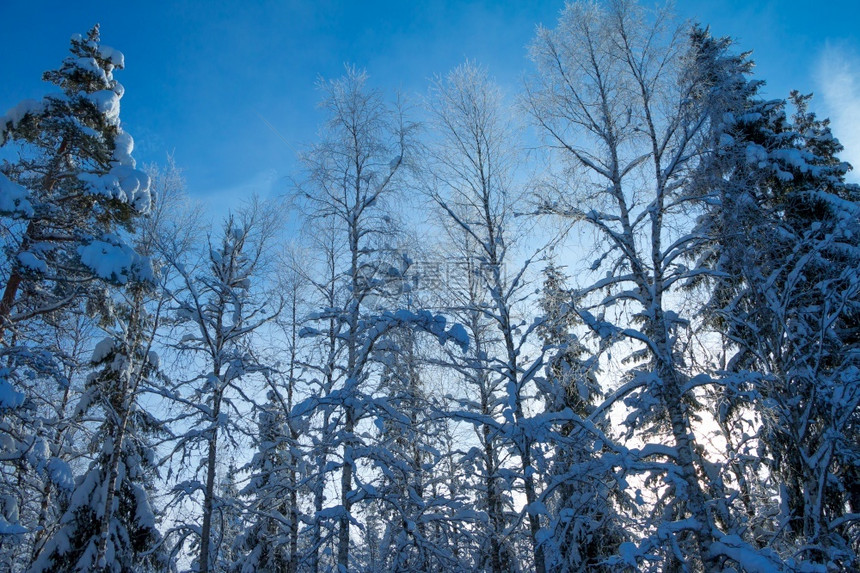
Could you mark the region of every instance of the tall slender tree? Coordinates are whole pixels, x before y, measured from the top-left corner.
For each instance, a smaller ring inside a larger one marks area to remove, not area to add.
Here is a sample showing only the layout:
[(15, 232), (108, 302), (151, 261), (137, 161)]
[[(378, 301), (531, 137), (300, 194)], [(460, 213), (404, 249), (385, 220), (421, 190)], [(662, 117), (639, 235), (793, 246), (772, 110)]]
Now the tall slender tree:
[(356, 467), (355, 451), (358, 443), (354, 434), (356, 426), (363, 414), (358, 406), (363, 387), (370, 372), (369, 355), (361, 351), (371, 341), (373, 325), (365, 321), (365, 301), (383, 275), (376, 276), (377, 247), (392, 230), (387, 221), (385, 204), (396, 189), (411, 148), (412, 128), (400, 114), (390, 109), (380, 94), (367, 88), (367, 75), (349, 67), (345, 77), (322, 84), (325, 95), (323, 104), (329, 115), (323, 142), (314, 147), (304, 158), (309, 175), (304, 190), (312, 214), (316, 217), (332, 217), (347, 246), (343, 261), (338, 261), (337, 274), (347, 283), (346, 295), (338, 307), (340, 335), (345, 363), (336, 366), (343, 376), (341, 428), (339, 432), (343, 457), (340, 480), (341, 512), (338, 521), (337, 564), (344, 571), (350, 567), (349, 557), (351, 510), (354, 498), (353, 479)]
[[(230, 438), (237, 420), (229, 413), (240, 408), (236, 401), (243, 399), (242, 383), (249, 375), (266, 369), (247, 347), (250, 337), (279, 313), (281, 306), (265, 276), (270, 249), (279, 225), (278, 211), (255, 201), (236, 216), (226, 218), (219, 240), (210, 244), (200, 269), (184, 265), (184, 253), (166, 252), (166, 258), (178, 274), (182, 287), (170, 292), (175, 312), (186, 332), (177, 345), (179, 350), (200, 358), (203, 369), (187, 380), (178, 380), (166, 396), (184, 405), (188, 412), (182, 418), (185, 423), (200, 424), (202, 429), (194, 427), (180, 435), (174, 451), (188, 453), (193, 446), (202, 444), (205, 456), (201, 465), (204, 475), (202, 482), (192, 479), (177, 486), (177, 493), (202, 494), (202, 523), (199, 529), (198, 569), (203, 573), (211, 572), (216, 549), (213, 545), (213, 521), (217, 504), (216, 473), (220, 448), (219, 439)], [(185, 388), (191, 391), (191, 397), (182, 398), (181, 393)]]
[(683, 359), (685, 325), (690, 320), (674, 302), (679, 283), (697, 271), (687, 268), (685, 258), (702, 238), (691, 231), (690, 214), (700, 200), (688, 176), (707, 147), (702, 146), (712, 109), (695, 98), (704, 86), (693, 65), (695, 51), (689, 46), (685, 27), (674, 24), (666, 8), (650, 12), (630, 1), (616, 0), (604, 6), (589, 1), (567, 5), (555, 30), (541, 29), (531, 51), (539, 71), (527, 94), (525, 105), (574, 178), (563, 192), (544, 198), (544, 210), (570, 218), (595, 230), (602, 247), (590, 270), (604, 273), (585, 283), (576, 295), (586, 301), (574, 310), (603, 345), (629, 344), (635, 347), (625, 385), (609, 402), (625, 396), (634, 413), (627, 420), (631, 428), (651, 427), (651, 436), (639, 434), (648, 441), (668, 432), (668, 448), (658, 442), (640, 450), (639, 460), (663, 478), (666, 521), (639, 545), (643, 554), (660, 547), (667, 567), (716, 568), (715, 540), (721, 537), (711, 512), (714, 497), (699, 478), (707, 463), (693, 430), (696, 402), (690, 372)]
[[(632, 506), (604, 456), (601, 440), (583, 427), (582, 421), (591, 418), (604, 394), (597, 379), (600, 352), (590, 352), (575, 333), (582, 328), (574, 309), (577, 304), (562, 270), (551, 263), (544, 271), (544, 281), (539, 304), (544, 314), (538, 330), (547, 356), (545, 375), (539, 386), (544, 399), (546, 412), (561, 416), (561, 420), (547, 439), (552, 451), (543, 499), (548, 509), (548, 527), (553, 533), (547, 538), (548, 569), (554, 571), (613, 570), (606, 562), (617, 553), (621, 544), (631, 539), (621, 512), (632, 512)], [(608, 432), (608, 420), (599, 417), (593, 421), (602, 432)]]
[(542, 512), (539, 508), (535, 426), (529, 418), (525, 406), (543, 357), (530, 360), (525, 357), (524, 349), (535, 328), (519, 316), (522, 301), (526, 299), (527, 272), (531, 259), (515, 270), (512, 249), (517, 238), (511, 213), (517, 206), (518, 192), (514, 178), (519, 167), (516, 149), (515, 133), (497, 87), (492, 84), (484, 71), (471, 64), (463, 64), (435, 85), (431, 107), (441, 140), (440, 145), (434, 149), (433, 185), (432, 195), (443, 213), (452, 235), (466, 237), (465, 245), (472, 248), (462, 253), (477, 295), (476, 319), (487, 322), (492, 346), (484, 350), (488, 376), (499, 380), (505, 395), (502, 405), (502, 419), (508, 422), (503, 431), (520, 461), (518, 480), (522, 483), (526, 504), (525, 509), (536, 572), (543, 573), (547, 570), (544, 549), (539, 537)]

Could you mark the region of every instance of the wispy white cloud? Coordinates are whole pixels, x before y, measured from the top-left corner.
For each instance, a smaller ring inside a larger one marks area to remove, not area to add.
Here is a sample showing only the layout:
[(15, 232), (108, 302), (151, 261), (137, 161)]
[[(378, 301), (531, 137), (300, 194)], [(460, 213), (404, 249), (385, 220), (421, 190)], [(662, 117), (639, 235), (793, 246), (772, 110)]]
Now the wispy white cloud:
[(849, 176), (850, 181), (860, 182), (860, 54), (848, 46), (828, 42), (818, 56), (815, 69), (815, 80), (823, 105), (825, 114), (831, 118), (833, 132), (845, 148), (841, 158), (851, 163), (855, 169)]

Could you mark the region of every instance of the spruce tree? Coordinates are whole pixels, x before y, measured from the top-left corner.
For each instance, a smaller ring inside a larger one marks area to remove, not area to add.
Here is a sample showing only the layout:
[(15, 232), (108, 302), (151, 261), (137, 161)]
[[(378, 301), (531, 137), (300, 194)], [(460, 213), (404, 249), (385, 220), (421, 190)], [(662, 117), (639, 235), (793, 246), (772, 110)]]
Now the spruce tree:
[[(857, 343), (858, 289), (860, 188), (844, 181), (850, 166), (837, 158), (842, 149), (826, 122), (808, 111), (809, 97), (793, 92), (788, 100), (764, 100), (758, 93), (759, 84), (745, 77), (750, 63), (712, 57), (726, 41), (713, 39), (702, 29), (693, 31), (703, 71), (710, 74), (712, 88), (707, 96), (717, 111), (711, 124), (711, 138), (716, 152), (700, 171), (709, 207), (699, 221), (699, 231), (711, 239), (701, 251), (698, 265), (708, 269), (707, 282), (712, 293), (704, 314), (709, 323), (726, 337), (729, 358), (722, 401), (737, 429), (754, 412), (761, 459), (770, 479), (764, 485), (781, 503), (774, 513), (747, 506), (753, 532), (773, 531), (758, 538), (787, 558), (845, 567), (854, 558), (847, 528), (854, 519), (849, 513), (857, 472), (856, 410), (860, 400)], [(743, 500), (751, 495), (745, 479), (757, 475), (736, 473)]]
[[(597, 378), (598, 368), (597, 354), (592, 356), (573, 330), (580, 325), (577, 319), (574, 296), (561, 269), (550, 263), (544, 271), (544, 281), (539, 305), (544, 314), (538, 331), (547, 354), (545, 377), (539, 386), (547, 412), (558, 415), (562, 420), (550, 435), (548, 442), (552, 452), (544, 500), (548, 510), (551, 535), (547, 536), (548, 571), (582, 571), (613, 570), (603, 562), (618, 551), (620, 544), (630, 538), (621, 519), (618, 503), (627, 501), (621, 487), (613, 478), (612, 467), (601, 458), (601, 438), (605, 438), (608, 422), (599, 417), (591, 431), (583, 422), (593, 414), (603, 394)], [(627, 502), (624, 509), (632, 510)]]
[(291, 509), (288, 503), (294, 486), (286, 478), (293, 463), (289, 434), (282, 402), (274, 391), (269, 391), (267, 402), (260, 407), (256, 437), (257, 451), (245, 469), (251, 472), (249, 482), (239, 493), (248, 499), (248, 514), (249, 526), (237, 540), (238, 558), (234, 568), (242, 573), (270, 572), (275, 573), (288, 573), (295, 570), (290, 558), (289, 538)]

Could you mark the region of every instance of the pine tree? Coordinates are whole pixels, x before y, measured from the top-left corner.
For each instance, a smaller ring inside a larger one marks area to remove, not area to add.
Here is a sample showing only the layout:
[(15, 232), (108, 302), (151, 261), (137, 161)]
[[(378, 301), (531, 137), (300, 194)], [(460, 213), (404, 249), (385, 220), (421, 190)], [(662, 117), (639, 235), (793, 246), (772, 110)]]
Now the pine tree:
[(380, 540), (379, 570), (415, 571), (446, 570), (460, 565), (450, 548), (448, 535), (433, 535), (452, 526), (448, 518), (457, 504), (440, 493), (431, 496), (442, 476), (432, 470), (441, 459), (438, 440), (443, 421), (432, 415), (438, 408), (426, 389), (421, 352), (423, 337), (407, 328), (390, 333), (384, 348), (379, 349), (379, 360), (383, 365), (379, 393), (372, 406), (380, 433), (378, 441), (369, 457), (382, 474), (379, 482), (374, 485), (374, 497), (378, 502), (373, 514), (386, 524)]
[(588, 351), (572, 331), (578, 322), (573, 305), (573, 296), (566, 284), (566, 276), (553, 264), (549, 264), (544, 271), (544, 280), (541, 298), (538, 303), (544, 314), (538, 333), (544, 343), (554, 351), (547, 361), (550, 379), (556, 381), (547, 397), (547, 410), (558, 411), (569, 408), (580, 417), (587, 418), (594, 409), (594, 405), (602, 393), (596, 375), (594, 362), (582, 356)]
[(278, 343), (273, 350), (282, 358), (279, 369), (266, 372), (267, 401), (259, 407), (256, 438), (257, 452), (244, 469), (250, 473), (249, 482), (240, 493), (247, 500), (246, 509), (247, 532), (239, 538), (240, 557), (234, 567), (242, 572), (265, 571), (297, 573), (299, 561), (306, 561), (306, 547), (299, 545), (302, 510), (299, 504), (301, 484), (307, 476), (305, 454), (308, 443), (302, 439), (306, 433), (300, 417), (293, 416), (293, 408), (304, 383), (303, 376), (306, 366), (298, 333), (302, 320), (300, 314), (307, 303), (308, 283), (298, 269), (299, 265), (296, 252), (290, 247), (285, 251), (279, 278), (280, 290), (286, 301), (283, 312), (275, 320), (280, 336), (276, 336)]
[[(85, 36), (73, 36), (69, 55), (58, 69), (44, 73), (43, 78), (59, 90), (37, 101), (24, 101), (0, 118), (0, 144), (6, 151), (0, 170), (0, 212), (6, 229), (3, 292), (0, 301), (0, 352), (8, 368), (0, 372), (0, 422), (13, 440), (3, 442), (4, 468), (17, 476), (19, 491), (39, 473), (41, 509), (35, 522), (44, 527), (51, 510), (51, 481), (69, 472), (45, 471), (62, 463), (66, 407), (77, 389), (70, 387), (69, 355), (63, 355), (62, 330), (77, 321), (70, 315), (76, 312), (97, 316), (110, 306), (108, 284), (124, 284), (146, 275), (147, 263), (127, 244), (126, 237), (136, 219), (150, 208), (149, 179), (134, 167), (132, 137), (122, 130), (119, 118), (119, 102), (124, 90), (112, 73), (124, 66), (123, 54), (100, 43), (98, 25)], [(55, 401), (42, 402), (54, 386), (61, 389)], [(35, 553), (39, 551), (46, 529), (36, 533)]]
[(149, 178), (136, 168), (132, 156), (133, 138), (121, 128), (119, 114), (124, 87), (113, 78), (113, 71), (125, 67), (121, 52), (100, 44), (98, 25), (84, 37), (72, 37), (70, 53), (59, 69), (44, 73), (43, 79), (60, 88), (61, 93), (45, 96), (40, 102), (24, 101), (0, 119), (0, 145), (17, 145), (19, 158), (15, 163), (5, 160), (0, 170), (0, 212), (19, 221), (21, 232), (9, 250), (9, 272), (0, 303), (1, 338), (16, 324), (57, 309), (88, 294), (87, 283), (97, 278), (124, 285), (138, 270), (139, 261), (132, 249), (121, 239), (120, 232), (131, 227), (136, 217), (150, 209)]
[[(114, 290), (105, 314), (113, 320), (102, 325), (109, 335), (96, 345), (91, 362), (98, 369), (90, 375), (75, 412), (76, 416), (93, 415), (104, 420), (91, 441), (96, 455), (88, 470), (79, 480), (57, 530), (51, 537), (30, 570), (77, 568), (96, 571), (170, 570), (173, 566), (164, 550), (151, 499), (157, 474), (154, 459), (153, 437), (164, 438), (165, 426), (140, 404), (144, 390), (162, 387), (166, 378), (159, 372), (159, 357), (152, 347), (159, 329), (166, 297), (152, 274), (145, 280), (133, 280), (123, 288)], [(153, 210), (140, 227), (135, 239), (135, 251), (144, 256), (153, 258), (164, 224), (164, 210), (160, 207)], [(160, 185), (163, 197), (168, 204), (175, 200), (178, 189)], [(68, 539), (75, 540), (69, 548)]]
[(240, 493), (237, 482), (237, 468), (235, 460), (231, 458), (219, 480), (217, 487), (215, 512), (217, 517), (213, 524), (213, 537), (216, 541), (213, 545), (215, 554), (212, 558), (212, 570), (221, 573), (235, 571), (234, 567), (239, 560), (240, 554), (241, 540), (248, 528), (240, 498)]

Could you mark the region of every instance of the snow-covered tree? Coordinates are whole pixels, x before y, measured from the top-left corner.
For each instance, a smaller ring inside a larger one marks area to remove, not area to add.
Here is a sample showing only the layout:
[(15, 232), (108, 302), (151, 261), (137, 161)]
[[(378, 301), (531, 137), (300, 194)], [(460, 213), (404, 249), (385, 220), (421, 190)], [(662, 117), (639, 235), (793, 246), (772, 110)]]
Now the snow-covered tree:
[[(471, 304), (461, 311), (470, 316), (477, 335), (483, 336), (486, 346), (475, 363), (485, 373), (475, 373), (488, 390), (498, 384), (501, 396), (489, 392), (482, 398), (481, 413), (472, 419), (491, 432), (498, 431), (503, 438), (502, 443), (519, 458), (519, 466), (508, 481), (520, 483), (526, 502), (525, 512), (536, 572), (546, 572), (546, 558), (539, 534), (543, 512), (538, 501), (539, 445), (540, 423), (530, 417), (526, 405), (535, 389), (534, 382), (541, 369), (542, 355), (529, 359), (526, 350), (535, 337), (535, 322), (527, 323), (523, 313), (531, 258), (517, 266), (514, 248), (518, 235), (513, 213), (518, 207), (519, 194), (515, 178), (521, 161), (516, 152), (516, 132), (509, 119), (510, 111), (504, 108), (499, 91), (480, 68), (467, 62), (434, 85), (431, 109), (440, 140), (432, 149), (433, 162), (431, 195), (443, 213), (450, 237), (460, 245), (470, 290), (459, 294)], [(500, 418), (481, 418), (491, 413), (500, 397)], [(501, 553), (493, 555), (493, 569), (502, 568)], [(495, 497), (495, 484), (488, 484), (490, 496)], [(487, 435), (484, 447), (492, 446)]]
[(213, 548), (214, 554), (211, 559), (211, 570), (219, 572), (234, 571), (236, 563), (240, 560), (241, 539), (247, 532), (247, 525), (240, 499), (240, 494), (237, 482), (237, 468), (235, 460), (231, 459), (227, 465), (222, 470), (215, 494), (217, 501), (213, 526)]
[[(310, 571), (318, 573), (323, 566), (322, 554), (325, 547), (329, 546), (336, 531), (332, 518), (324, 511), (327, 487), (333, 470), (329, 461), (336, 448), (334, 437), (338, 420), (330, 408), (320, 408), (315, 412), (303, 413), (308, 421), (300, 422), (301, 415), (294, 418), (294, 423), (300, 423), (308, 429), (306, 453), (309, 463), (305, 479), (312, 498), (307, 556)], [(305, 228), (309, 230), (306, 247), (289, 267), (296, 272), (298, 278), (309, 285), (306, 304), (310, 308), (335, 309), (342, 303), (344, 291), (339, 272), (339, 263), (344, 248), (339, 238), (338, 225), (332, 218), (310, 219)], [(341, 380), (341, 372), (338, 368), (343, 348), (339, 336), (342, 326), (336, 313), (331, 313), (323, 320), (303, 320), (302, 324), (312, 321), (316, 335), (310, 341), (307, 357), (302, 360), (308, 370), (307, 391), (323, 400), (336, 390), (336, 384)], [(302, 314), (314, 314), (306, 310)]]
[(69, 55), (59, 69), (45, 72), (44, 79), (60, 89), (60, 93), (47, 95), (40, 101), (26, 100), (0, 118), (0, 145), (17, 148), (18, 161), (5, 160), (0, 170), (0, 213), (17, 221), (14, 243), (8, 246), (7, 275), (0, 304), (3, 340), (11, 327), (99, 291), (88, 286), (95, 278), (123, 284), (135, 276), (140, 260), (121, 236), (121, 231), (130, 228), (136, 217), (150, 209), (149, 178), (136, 168), (132, 156), (133, 138), (121, 128), (119, 114), (124, 88), (113, 78), (113, 72), (124, 67), (123, 53), (101, 44), (97, 25), (85, 37), (73, 36)]
[(350, 527), (355, 517), (351, 506), (367, 494), (356, 487), (356, 472), (367, 444), (357, 429), (369, 413), (368, 404), (372, 399), (376, 345), (397, 328), (411, 328), (430, 332), (442, 341), (453, 338), (458, 344), (465, 344), (459, 329), (446, 329), (445, 320), (426, 311), (386, 310), (384, 304), (370, 304), (372, 296), (384, 301), (386, 286), (401, 281), (410, 260), (398, 254), (391, 244), (393, 237), (392, 217), (386, 205), (395, 195), (403, 180), (406, 165), (412, 161), (414, 125), (405, 120), (402, 109), (392, 109), (378, 92), (368, 89), (366, 74), (349, 67), (345, 76), (322, 84), (325, 95), (322, 105), (329, 114), (322, 138), (303, 158), (308, 178), (299, 188), (311, 219), (332, 221), (326, 226), (345, 247), (342, 251), (330, 248), (327, 269), (332, 274), (327, 286), (337, 299), (337, 304), (313, 314), (313, 319), (326, 329), (307, 326), (302, 330), (305, 336), (330, 337), (329, 355), (334, 358), (326, 375), (331, 383), (339, 383), (326, 394), (299, 406), (302, 411), (324, 411), (323, 416), (337, 424), (333, 438), (340, 451), (340, 504), (331, 512), (338, 521), (337, 566), (342, 570), (350, 569)]
[(297, 518), (296, 482), (288, 479), (296, 464), (291, 454), (290, 435), (285, 419), (287, 411), (274, 390), (270, 390), (267, 402), (263, 404), (258, 415), (257, 437), (258, 449), (247, 468), (251, 473), (249, 483), (239, 492), (244, 496), (250, 496), (248, 516), (249, 525), (237, 540), (239, 557), (233, 567), (243, 573), (268, 572), (296, 572), (297, 544)]
[[(712, 239), (701, 252), (700, 263), (712, 272), (704, 276), (712, 291), (705, 313), (712, 328), (717, 328), (726, 339), (729, 350), (726, 376), (730, 380), (721, 396), (730, 433), (755, 440), (768, 481), (755, 485), (756, 476), (736, 471), (755, 542), (773, 548), (787, 559), (845, 567), (856, 558), (848, 530), (856, 520), (850, 503), (857, 468), (856, 413), (860, 398), (857, 374), (858, 259), (857, 220), (860, 189), (844, 181), (850, 166), (837, 158), (842, 147), (831, 133), (827, 121), (819, 120), (807, 110), (808, 98), (792, 92), (789, 102), (763, 100), (758, 94), (759, 84), (733, 69), (712, 55), (725, 40), (713, 39), (701, 28), (694, 33), (704, 69), (715, 82), (708, 97), (727, 103), (710, 132), (720, 151), (702, 167), (702, 182), (711, 198), (708, 211), (700, 218), (700, 229)], [(778, 508), (756, 507), (749, 490), (759, 485), (780, 501)], [(788, 102), (794, 109), (793, 117), (787, 114)]]
[(170, 570), (164, 549), (160, 548), (161, 537), (151, 502), (156, 474), (153, 448), (147, 437), (161, 429), (161, 424), (136, 402), (139, 388), (157, 374), (157, 355), (150, 350), (151, 336), (144, 317), (134, 313), (141, 310), (139, 306), (119, 311), (119, 320), (125, 330), (118, 338), (108, 337), (95, 347), (91, 362), (101, 368), (91, 376), (78, 407), (80, 413), (93, 409), (101, 410), (104, 420), (93, 444), (98, 450), (88, 470), (78, 480), (65, 511), (59, 521), (59, 529), (52, 534), (28, 571), (103, 571), (120, 572)]
[(378, 349), (379, 359), (384, 365), (381, 375), (379, 394), (372, 406), (380, 436), (368, 458), (381, 475), (373, 485), (374, 515), (385, 523), (379, 537), (377, 570), (419, 571), (456, 569), (464, 564), (455, 554), (451, 533), (463, 503), (449, 496), (442, 486), (446, 478), (443, 473), (434, 470), (443, 459), (442, 449), (446, 424), (430, 385), (422, 348), (432, 348), (427, 336), (406, 328), (391, 333), (384, 348)]
[[(452, 313), (467, 331), (471, 344), (467, 353), (448, 351), (444, 366), (455, 372), (463, 389), (463, 396), (454, 396), (446, 410), (454, 421), (462, 420), (473, 426), (477, 444), (458, 454), (458, 459), (449, 468), (462, 471), (463, 482), (449, 482), (450, 497), (456, 499), (466, 497), (474, 515), (486, 514), (486, 518), (476, 519), (474, 525), (466, 523), (461, 531), (472, 533), (473, 543), (467, 543), (466, 548), (475, 554), (470, 558), (475, 569), (496, 573), (511, 570), (517, 558), (511, 536), (514, 502), (508, 477), (509, 455), (505, 448), (505, 437), (499, 421), (503, 419), (506, 385), (503, 377), (493, 375), (495, 334), (491, 322), (482, 310), (486, 293), (477, 279), (480, 267), (474, 260), (462, 259), (462, 264), (457, 265), (459, 272), (449, 273), (449, 279), (456, 284), (461, 283), (466, 287), (444, 295), (453, 308)], [(464, 251), (463, 256), (472, 251), (470, 239), (463, 237)]]
[(307, 303), (306, 299), (310, 286), (299, 271), (299, 257), (294, 247), (285, 251), (279, 278), (279, 288), (285, 300), (284, 310), (275, 320), (276, 343), (270, 350), (281, 358), (279, 367), (266, 373), (266, 402), (259, 407), (256, 437), (257, 451), (244, 469), (250, 473), (249, 481), (240, 493), (246, 500), (246, 520), (250, 526), (240, 538), (241, 556), (235, 567), (243, 572), (266, 571), (297, 573), (300, 563), (316, 562), (305, 543), (300, 547), (300, 529), (305, 517), (300, 504), (300, 491), (308, 491), (303, 484), (307, 478), (308, 458), (313, 458), (313, 448), (305, 433), (310, 424), (298, 417), (293, 417), (293, 409), (301, 395), (306, 391), (304, 342), (298, 335)]
[[(597, 377), (598, 362), (578, 338), (575, 330), (582, 327), (574, 309), (576, 303), (562, 271), (552, 263), (544, 270), (544, 280), (539, 304), (544, 314), (538, 330), (547, 354), (545, 378), (539, 384), (547, 412), (577, 416), (576, 420), (562, 421), (548, 440), (553, 451), (546, 474), (543, 501), (548, 508), (549, 532), (546, 538), (548, 570), (561, 571), (612, 569), (605, 561), (617, 553), (621, 543), (631, 538), (620, 513), (632, 511), (631, 505), (614, 477), (611, 466), (601, 454), (602, 442), (583, 427), (582, 422), (592, 415), (603, 396)], [(597, 418), (601, 432), (607, 432), (608, 420)]]
[(376, 269), (375, 241), (387, 233), (384, 204), (396, 187), (405, 154), (408, 150), (409, 127), (389, 109), (379, 93), (367, 89), (367, 75), (350, 67), (344, 77), (324, 84), (325, 96), (323, 104), (329, 115), (323, 142), (314, 147), (304, 158), (309, 177), (305, 192), (316, 217), (332, 217), (347, 245), (343, 265), (337, 272), (347, 284), (347, 291), (339, 310), (331, 309), (340, 315), (345, 363), (337, 365), (342, 373), (344, 385), (341, 391), (343, 409), (340, 433), (343, 451), (340, 482), (341, 512), (338, 518), (338, 539), (337, 562), (341, 569), (349, 569), (350, 527), (355, 467), (354, 452), (357, 446), (355, 428), (363, 414), (359, 406), (364, 383), (369, 374), (368, 354), (361, 356), (368, 335), (363, 304), (373, 289)]
[(567, 5), (555, 29), (540, 29), (531, 52), (539, 71), (527, 91), (526, 106), (568, 172), (549, 182), (541, 205), (545, 211), (567, 217), (591, 229), (599, 242), (595, 261), (582, 276), (575, 311), (602, 349), (626, 352), (629, 356), (623, 385), (599, 408), (600, 412), (623, 399), (630, 411), (625, 424), (646, 443), (639, 449), (614, 449), (618, 466), (650, 476), (660, 520), (642, 524), (646, 530), (637, 548), (623, 544), (615, 566), (634, 565), (645, 555), (662, 554), (663, 567), (714, 568), (724, 558), (734, 559), (746, 549), (735, 548), (736, 539), (717, 528), (713, 509), (723, 498), (703, 481), (711, 464), (695, 436), (696, 387), (711, 382), (710, 376), (696, 377), (686, 360), (687, 326), (691, 321), (678, 286), (698, 271), (687, 267), (687, 256), (704, 239), (692, 230), (692, 214), (702, 203), (690, 175), (708, 148), (707, 128), (712, 110), (698, 95), (708, 86), (696, 67), (696, 52), (685, 26), (677, 26), (664, 8), (651, 12), (627, 0), (616, 0), (603, 5), (585, 1)]
[(78, 348), (90, 342), (64, 333), (71, 325), (85, 326), (73, 313), (101, 315), (112, 293), (106, 286), (125, 284), (146, 275), (148, 266), (128, 243), (127, 236), (137, 218), (150, 208), (149, 179), (136, 168), (131, 153), (134, 140), (120, 127), (119, 112), (123, 88), (112, 75), (124, 65), (122, 53), (101, 44), (97, 25), (85, 36), (73, 36), (69, 55), (58, 69), (46, 72), (42, 77), (58, 89), (38, 101), (26, 100), (0, 117), (0, 146), (4, 147), (4, 159), (0, 169), (0, 213), (4, 228), (3, 293), (0, 299), (0, 350), (6, 367), (0, 375), (0, 415), (9, 439), (3, 445), (4, 470), (15, 470), (19, 492), (32, 491), (23, 486), (36, 471), (42, 481), (39, 516), (31, 525), (40, 527), (34, 536), (33, 555), (39, 552), (50, 530), (50, 516), (55, 508), (51, 481), (71, 484), (71, 476), (63, 468), (63, 450), (70, 423), (66, 409), (78, 388), (70, 368), (75, 358), (63, 350), (71, 339)]
[[(184, 336), (176, 343), (176, 349), (199, 361), (191, 364), (192, 377), (174, 381), (172, 388), (164, 392), (165, 397), (184, 407), (186, 411), (174, 422), (189, 425), (180, 435), (173, 450), (188, 459), (198, 447), (203, 450), (203, 458), (192, 478), (177, 485), (174, 490), (181, 497), (202, 495), (202, 522), (199, 527), (198, 569), (203, 573), (211, 572), (217, 549), (213, 545), (214, 517), (218, 505), (216, 475), (219, 454), (222, 450), (219, 439), (231, 440), (243, 400), (250, 400), (243, 392), (243, 383), (249, 375), (267, 369), (247, 346), (251, 336), (280, 312), (281, 303), (266, 279), (268, 256), (279, 225), (278, 210), (255, 201), (235, 216), (228, 216), (218, 239), (210, 242), (198, 268), (187, 265), (183, 252), (166, 252), (164, 256), (176, 271), (181, 286), (171, 291), (172, 305)], [(195, 478), (199, 470), (204, 474), (202, 482)]]
[(158, 528), (152, 500), (157, 474), (153, 440), (163, 438), (166, 432), (163, 424), (151, 414), (141, 400), (145, 392), (162, 387), (166, 380), (159, 370), (159, 356), (154, 349), (161, 326), (167, 297), (164, 288), (168, 268), (157, 257), (160, 242), (170, 234), (176, 207), (182, 200), (183, 182), (171, 161), (166, 169), (150, 168), (153, 192), (159, 199), (139, 225), (133, 242), (136, 253), (152, 262), (155, 272), (144, 280), (132, 280), (123, 289), (115, 289), (107, 301), (102, 327), (108, 336), (96, 344), (91, 361), (96, 370), (90, 375), (76, 409), (75, 416), (102, 421), (90, 440), (96, 456), (78, 482), (59, 522), (59, 529), (50, 536), (44, 548), (37, 546), (38, 556), (31, 571), (67, 568), (94, 571), (168, 570), (172, 568)]
[(80, 417), (74, 415), (74, 409), (89, 371), (96, 321), (85, 315), (81, 305), (74, 305), (59, 313), (44, 317), (15, 333), (15, 345), (6, 348), (5, 371), (16, 384), (15, 391), (23, 400), (19, 405), (0, 412), (3, 440), (0, 489), (6, 511), (11, 515), (7, 520), (5, 550), (0, 550), (0, 563), (16, 571), (23, 570), (39, 552), (56, 527), (75, 481), (69, 462), (87, 454), (85, 444), (92, 429), (82, 425)]

